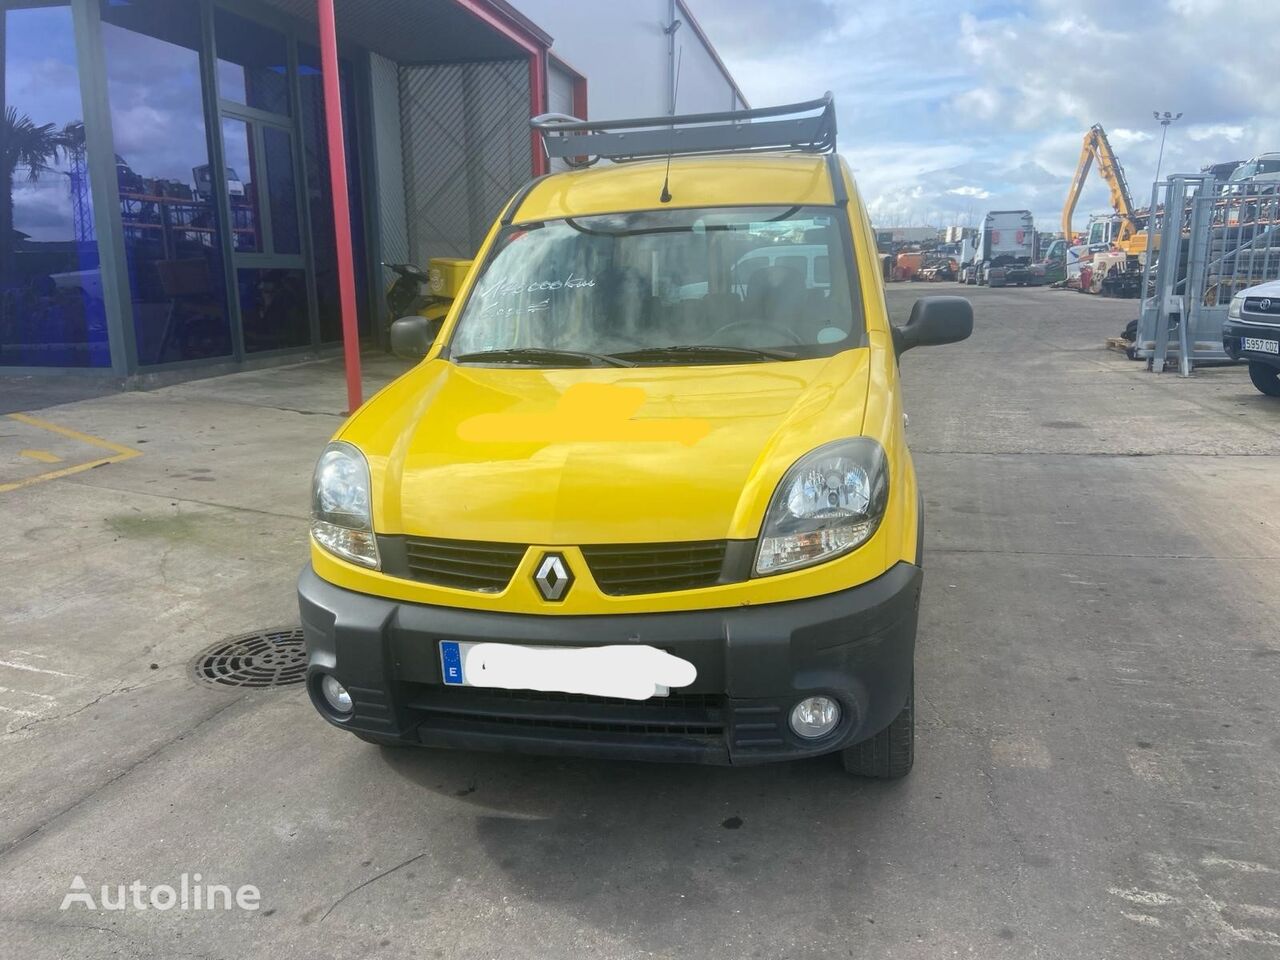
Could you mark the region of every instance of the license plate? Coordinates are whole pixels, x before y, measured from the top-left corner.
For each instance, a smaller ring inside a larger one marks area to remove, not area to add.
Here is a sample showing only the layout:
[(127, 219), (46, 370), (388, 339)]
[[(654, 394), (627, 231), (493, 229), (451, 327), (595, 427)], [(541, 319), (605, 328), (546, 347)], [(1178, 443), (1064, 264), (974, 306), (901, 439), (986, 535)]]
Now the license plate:
[(445, 685), (579, 694), (639, 700), (668, 695), (670, 689), (688, 686), (696, 677), (696, 667), (684, 659), (647, 645), (609, 645), (594, 647), (531, 646), (484, 642), (441, 641), (439, 645), (443, 681)]
[(1242, 337), (1242, 349), (1248, 351), (1275, 354), (1280, 355), (1280, 341), (1261, 338), (1249, 337)]

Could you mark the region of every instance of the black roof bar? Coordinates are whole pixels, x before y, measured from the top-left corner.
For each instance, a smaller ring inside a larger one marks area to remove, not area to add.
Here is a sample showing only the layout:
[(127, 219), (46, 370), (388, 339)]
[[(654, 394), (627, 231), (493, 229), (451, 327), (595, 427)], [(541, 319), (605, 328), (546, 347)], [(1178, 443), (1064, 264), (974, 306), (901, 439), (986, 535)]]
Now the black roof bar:
[(775, 151), (830, 153), (836, 150), (836, 119), (832, 93), (828, 92), (821, 98), (797, 103), (753, 109), (606, 121), (585, 121), (563, 114), (544, 114), (531, 118), (531, 126), (540, 133), (548, 156), (566, 161), (571, 166), (587, 166), (601, 158), (623, 161), (682, 155)]

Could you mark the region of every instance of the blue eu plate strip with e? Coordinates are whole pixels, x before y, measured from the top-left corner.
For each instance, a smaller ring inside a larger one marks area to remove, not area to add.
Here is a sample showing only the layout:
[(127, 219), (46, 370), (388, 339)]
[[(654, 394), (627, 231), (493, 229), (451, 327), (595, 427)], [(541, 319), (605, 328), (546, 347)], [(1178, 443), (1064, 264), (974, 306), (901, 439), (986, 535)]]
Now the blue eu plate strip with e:
[(447, 685), (464, 685), (463, 671), (459, 643), (455, 641), (441, 641), (440, 646), (443, 682)]

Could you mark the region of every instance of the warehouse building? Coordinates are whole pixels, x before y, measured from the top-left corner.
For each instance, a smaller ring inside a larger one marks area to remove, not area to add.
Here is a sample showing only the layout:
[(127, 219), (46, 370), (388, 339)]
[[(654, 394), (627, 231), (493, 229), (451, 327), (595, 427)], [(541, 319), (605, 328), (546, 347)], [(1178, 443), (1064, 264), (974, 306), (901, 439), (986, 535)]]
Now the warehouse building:
[(507, 197), (549, 164), (527, 124), (531, 114), (553, 111), (598, 117), (670, 112), (674, 95), (681, 112), (746, 104), (688, 6), (679, 0), (642, 0), (628, 5), (554, 0), (299, 0), (0, 0), (6, 202), (0, 205), (0, 375), (75, 372), (125, 378), (203, 376), (323, 352), (343, 339), (338, 279), (342, 231), (335, 230), (318, 11), (335, 10), (358, 332), (365, 346), (385, 346), (384, 262), (424, 263), (431, 256), (470, 256)]

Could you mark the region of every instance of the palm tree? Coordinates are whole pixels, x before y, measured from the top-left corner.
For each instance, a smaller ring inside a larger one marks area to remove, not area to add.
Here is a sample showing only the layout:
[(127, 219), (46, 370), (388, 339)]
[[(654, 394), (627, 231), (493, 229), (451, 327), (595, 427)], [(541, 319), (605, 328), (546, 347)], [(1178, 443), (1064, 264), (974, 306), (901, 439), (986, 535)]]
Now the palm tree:
[(53, 123), (38, 125), (25, 114), (20, 115), (15, 107), (10, 106), (5, 109), (3, 123), (0, 129), (0, 173), (5, 192), (0, 208), (0, 277), (10, 278), (9, 268), (15, 240), (13, 227), (14, 217), (13, 190), (19, 170), (25, 168), (27, 181), (37, 181), (41, 174), (50, 170), (49, 161), (56, 159), (67, 144), (69, 130), (59, 131)]

